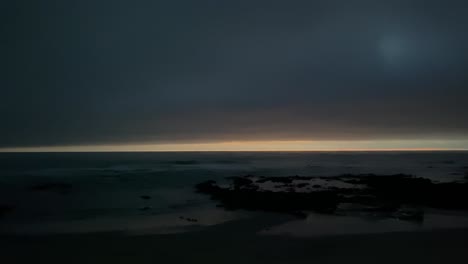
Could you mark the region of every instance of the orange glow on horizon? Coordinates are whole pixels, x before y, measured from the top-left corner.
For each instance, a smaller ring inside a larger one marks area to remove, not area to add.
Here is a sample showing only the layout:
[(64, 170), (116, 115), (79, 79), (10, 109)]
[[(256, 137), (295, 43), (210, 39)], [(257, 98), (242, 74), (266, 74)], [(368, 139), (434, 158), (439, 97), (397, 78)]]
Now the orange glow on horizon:
[(196, 152), (209, 151), (431, 151), (454, 150), (468, 150), (468, 140), (365, 140), (361, 141), (230, 141), (211, 143), (180, 143), (138, 144), (106, 145), (68, 146), (21, 147), (15, 148), (6, 148), (0, 149), (0, 152), (135, 152), (156, 151), (163, 152), (192, 151)]

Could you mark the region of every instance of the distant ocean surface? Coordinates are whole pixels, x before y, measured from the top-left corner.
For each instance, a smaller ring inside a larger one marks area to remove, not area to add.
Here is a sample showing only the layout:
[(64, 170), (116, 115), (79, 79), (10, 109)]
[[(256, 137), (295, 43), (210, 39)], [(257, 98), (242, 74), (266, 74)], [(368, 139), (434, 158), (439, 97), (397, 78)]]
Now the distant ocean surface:
[[(403, 173), (428, 178), (435, 181), (461, 181), (468, 168), (468, 152), (200, 152), (164, 153), (152, 152), (130, 153), (0, 153), (0, 205), (5, 211), (0, 219), (0, 233), (59, 233), (82, 232), (121, 231), (133, 233), (165, 233), (182, 232), (192, 228), (200, 228), (250, 216), (251, 212), (237, 211), (225, 211), (204, 195), (195, 193), (193, 185), (206, 180), (223, 181), (226, 177), (250, 174), (260, 176), (333, 176), (346, 173), (357, 174), (367, 173), (382, 174), (392, 174)], [(323, 226), (338, 221), (337, 226), (361, 220), (324, 216), (317, 216), (310, 220)], [(435, 217), (438, 223), (446, 221), (468, 223), (465, 218), (440, 218), (442, 214), (438, 213)], [(395, 228), (393, 224), (384, 223), (385, 227)], [(197, 221), (186, 221), (186, 217)]]

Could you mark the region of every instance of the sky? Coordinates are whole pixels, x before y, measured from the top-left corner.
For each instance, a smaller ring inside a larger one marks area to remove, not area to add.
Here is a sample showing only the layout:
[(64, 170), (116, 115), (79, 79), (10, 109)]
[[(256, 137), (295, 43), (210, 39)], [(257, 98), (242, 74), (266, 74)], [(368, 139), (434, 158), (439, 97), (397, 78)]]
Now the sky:
[(245, 0), (227, 1), (212, 0), (130, 1), (114, 0), (22, 1), (0, 2), (0, 95), (0, 149), (49, 147), (70, 149), (97, 146), (124, 146), (128, 148), (185, 149), (211, 149), (213, 144), (239, 144), (249, 149), (278, 144), (294, 144), (298, 149), (355, 148), (468, 148), (468, 2), (460, 0), (392, 0), (327, 0), (305, 1)]

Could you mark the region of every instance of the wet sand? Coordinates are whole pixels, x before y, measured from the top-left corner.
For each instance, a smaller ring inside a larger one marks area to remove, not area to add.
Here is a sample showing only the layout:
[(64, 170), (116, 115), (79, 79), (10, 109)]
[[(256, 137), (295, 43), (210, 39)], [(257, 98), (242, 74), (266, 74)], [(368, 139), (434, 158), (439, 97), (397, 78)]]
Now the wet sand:
[(417, 232), (411, 232), (296, 238), (281, 236), (257, 235), (267, 225), (274, 225), (290, 220), (289, 216), (278, 218), (264, 217), (234, 221), (185, 233), (164, 235), (131, 235), (119, 233), (105, 233), (58, 235), (24, 236), (4, 235), (0, 237), (1, 263), (7, 264), (14, 263), (289, 263), (429, 263), (468, 263), (468, 229), (452, 229)]

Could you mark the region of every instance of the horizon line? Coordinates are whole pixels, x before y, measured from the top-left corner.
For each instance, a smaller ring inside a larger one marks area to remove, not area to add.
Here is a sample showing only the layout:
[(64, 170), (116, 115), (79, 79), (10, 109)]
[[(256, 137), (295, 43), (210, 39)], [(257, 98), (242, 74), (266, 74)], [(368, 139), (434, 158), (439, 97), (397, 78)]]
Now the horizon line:
[(20, 154), (31, 153), (217, 153), (221, 152), (226, 153), (247, 152), (254, 153), (282, 152), (294, 152), (298, 153), (313, 152), (468, 152), (468, 149), (355, 149), (348, 149), (344, 150), (93, 150), (85, 151), (81, 150), (73, 151), (44, 151), (40, 150), (32, 151), (0, 151), (0, 154), (11, 154), (16, 153)]
[(264, 141), (229, 141), (206, 143), (163, 143), (133, 144), (95, 145), (42, 146), (28, 147), (8, 147), (0, 148), (0, 153), (55, 152), (163, 152), (350, 152), (407, 151), (468, 151), (468, 140), (432, 140), (424, 139), (422, 140), (365, 140), (351, 141), (347, 140), (321, 141), (309, 141), (305, 140), (287, 141), (282, 140)]

